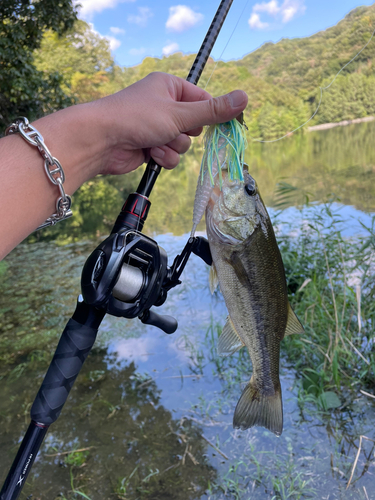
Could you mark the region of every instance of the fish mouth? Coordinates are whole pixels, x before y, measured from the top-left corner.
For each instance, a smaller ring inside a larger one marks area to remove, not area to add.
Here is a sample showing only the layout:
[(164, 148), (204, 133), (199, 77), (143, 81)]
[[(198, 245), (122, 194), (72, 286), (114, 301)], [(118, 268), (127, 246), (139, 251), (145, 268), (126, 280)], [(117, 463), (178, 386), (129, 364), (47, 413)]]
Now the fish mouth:
[(207, 219), (206, 217), (207, 232), (212, 234), (211, 235), (211, 236), (216, 238), (220, 243), (225, 244), (236, 245), (240, 243), (242, 241), (228, 234), (221, 231), (218, 224), (214, 223), (212, 215), (212, 213), (208, 213)]
[(225, 222), (235, 222), (244, 218), (248, 220), (249, 220), (249, 218), (243, 215), (238, 215), (240, 216), (233, 216), (225, 219)]
[(215, 225), (212, 229), (215, 234), (221, 242), (222, 243), (230, 244), (233, 245), (237, 245), (243, 242), (239, 239), (238, 239), (233, 236), (226, 233), (224, 233), (216, 226)]

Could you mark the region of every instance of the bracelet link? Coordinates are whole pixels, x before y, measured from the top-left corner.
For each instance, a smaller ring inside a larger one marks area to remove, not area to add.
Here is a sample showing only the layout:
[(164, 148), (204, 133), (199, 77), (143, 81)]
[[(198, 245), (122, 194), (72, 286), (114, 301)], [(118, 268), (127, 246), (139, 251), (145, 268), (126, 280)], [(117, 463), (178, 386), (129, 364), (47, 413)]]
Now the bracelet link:
[[(53, 184), (58, 185), (59, 183), (63, 184), (65, 181), (65, 175), (61, 165), (59, 161), (54, 157), (52, 157), (52, 161), (51, 162), (47, 159), (45, 159), (44, 166), (47, 175), (50, 180)], [(57, 168), (50, 170), (50, 167), (53, 167), (55, 164)], [(55, 178), (54, 176), (55, 174), (59, 175)]]
[(45, 144), (43, 136), (30, 124), (27, 118), (23, 117), (19, 117), (5, 130), (5, 135), (9, 135), (19, 133), (26, 142), (33, 146), (37, 147), (44, 161), (44, 169), (51, 183), (58, 186), (61, 195), (56, 202), (56, 213), (52, 214), (45, 222), (38, 227), (35, 231), (55, 224), (60, 221), (67, 219), (73, 215), (71, 208), (72, 201), (70, 196), (66, 195), (63, 185), (65, 181), (65, 174), (61, 164), (55, 157), (53, 157)]

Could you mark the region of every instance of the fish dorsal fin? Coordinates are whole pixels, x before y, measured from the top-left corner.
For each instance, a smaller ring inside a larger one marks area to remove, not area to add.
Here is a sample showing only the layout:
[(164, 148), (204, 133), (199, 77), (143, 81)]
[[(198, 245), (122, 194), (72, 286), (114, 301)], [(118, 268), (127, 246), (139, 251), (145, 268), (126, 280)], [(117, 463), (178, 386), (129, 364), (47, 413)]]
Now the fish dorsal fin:
[(229, 315), (219, 338), (218, 346), (217, 350), (219, 355), (225, 357), (231, 355), (240, 349), (245, 345), (239, 336)]
[(215, 265), (213, 263), (210, 268), (209, 275), (209, 286), (211, 293), (212, 295), (218, 286), (219, 284), (219, 282), (218, 277)]
[(300, 321), (292, 309), (289, 303), (288, 306), (288, 319), (286, 328), (285, 333), (285, 335), (298, 334), (300, 334), (304, 333), (304, 329)]

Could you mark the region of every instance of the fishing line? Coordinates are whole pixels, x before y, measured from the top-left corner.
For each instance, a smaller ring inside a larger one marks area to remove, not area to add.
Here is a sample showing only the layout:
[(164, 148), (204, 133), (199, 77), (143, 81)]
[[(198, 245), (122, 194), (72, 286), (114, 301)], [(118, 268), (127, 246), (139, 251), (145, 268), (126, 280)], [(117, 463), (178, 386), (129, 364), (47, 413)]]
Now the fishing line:
[(220, 61), (221, 60), (224, 53), (232, 38), (234, 33), (237, 28), (240, 21), (250, 1), (251, 0), (247, 0), (247, 1), (240, 15), (232, 32), (222, 52), (217, 60), (217, 61), (208, 79), (204, 88), (205, 91)]
[(295, 129), (287, 133), (281, 137), (277, 139), (271, 140), (264, 140), (256, 139), (250, 136), (253, 142), (266, 143), (272, 143), (277, 142), (292, 134), (298, 130), (302, 128), (314, 118), (318, 111), (322, 103), (323, 91), (328, 90), (337, 78), (339, 74), (359, 56), (362, 52), (369, 44), (373, 38), (375, 34), (375, 30), (374, 30), (369, 40), (355, 56), (341, 68), (330, 83), (325, 87), (319, 87), (320, 91), (320, 98), (319, 103), (315, 111), (311, 117), (305, 122), (301, 125)]

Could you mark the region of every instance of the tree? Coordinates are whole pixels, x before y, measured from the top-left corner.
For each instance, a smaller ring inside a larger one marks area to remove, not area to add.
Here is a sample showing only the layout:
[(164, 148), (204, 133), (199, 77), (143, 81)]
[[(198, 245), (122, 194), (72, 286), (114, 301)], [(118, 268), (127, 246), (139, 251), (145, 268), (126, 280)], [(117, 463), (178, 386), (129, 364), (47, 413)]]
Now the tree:
[[(110, 50), (109, 41), (93, 30), (91, 26), (82, 20), (77, 20), (72, 28), (62, 36), (49, 30), (45, 31), (40, 47), (34, 53), (35, 67), (47, 75), (56, 70), (62, 76), (64, 84), (62, 86), (66, 93), (75, 97), (78, 102), (91, 101), (112, 92), (108, 88), (109, 79), (113, 77), (114, 62)], [(115, 89), (120, 90), (121, 86)]]
[(32, 120), (48, 112), (67, 106), (74, 101), (61, 88), (62, 78), (56, 70), (47, 76), (35, 68), (33, 57), (33, 51), (39, 47), (45, 30), (50, 29), (60, 35), (72, 27), (78, 15), (71, 0), (1, 0), (0, 5), (0, 129), (4, 129), (17, 116), (24, 115)]

